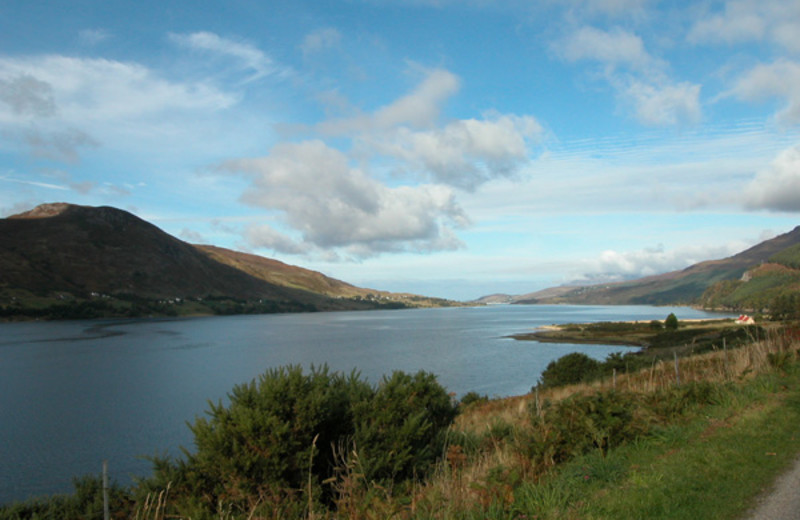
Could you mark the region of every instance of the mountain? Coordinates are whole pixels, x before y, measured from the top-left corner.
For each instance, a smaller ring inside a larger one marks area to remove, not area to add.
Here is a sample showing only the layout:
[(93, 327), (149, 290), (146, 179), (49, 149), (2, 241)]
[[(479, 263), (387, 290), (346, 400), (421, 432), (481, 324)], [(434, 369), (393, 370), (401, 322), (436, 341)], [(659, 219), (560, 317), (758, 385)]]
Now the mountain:
[(788, 255), (800, 246), (800, 225), (792, 231), (761, 243), (726, 259), (706, 261), (693, 265), (682, 270), (623, 282), (581, 286), (563, 286), (511, 297), (509, 303), (561, 303), (584, 304), (647, 304), (656, 305), (709, 303), (703, 299), (704, 293), (717, 284), (739, 280), (750, 270), (763, 264), (770, 263), (771, 259), (781, 254)]
[(209, 245), (194, 245), (200, 250), (216, 261), (230, 266), (270, 283), (281, 286), (304, 290), (338, 299), (344, 298), (388, 304), (393, 303), (411, 307), (435, 307), (461, 305), (459, 303), (449, 300), (406, 293), (395, 293), (360, 287), (332, 278), (318, 272), (291, 265), (272, 259)]
[(169, 235), (155, 226), (125, 211), (110, 207), (91, 207), (57, 203), (41, 205), (31, 211), (0, 220), (0, 306), (35, 309), (61, 302), (91, 302), (90, 307), (104, 314), (135, 307), (160, 313), (166, 300), (169, 304), (193, 302), (184, 312), (261, 312), (374, 308), (384, 306), (405, 306), (389, 300), (388, 296), (368, 298), (373, 292), (338, 281), (315, 272), (259, 257), (208, 246), (194, 246)]
[(364, 289), (330, 277), (318, 272), (286, 264), (277, 260), (208, 245), (195, 245), (195, 247), (217, 262), (233, 267), (254, 277), (281, 286), (292, 287), (332, 297), (364, 297), (380, 292), (369, 289)]

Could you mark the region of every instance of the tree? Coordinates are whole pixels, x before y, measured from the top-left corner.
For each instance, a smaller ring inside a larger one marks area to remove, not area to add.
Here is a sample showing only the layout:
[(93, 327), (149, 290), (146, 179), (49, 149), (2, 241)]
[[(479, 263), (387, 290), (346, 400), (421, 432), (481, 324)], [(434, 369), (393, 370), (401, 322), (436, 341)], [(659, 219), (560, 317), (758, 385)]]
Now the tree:
[(677, 330), (679, 326), (679, 322), (677, 318), (674, 313), (670, 313), (665, 320), (664, 325), (666, 329), (671, 330)]

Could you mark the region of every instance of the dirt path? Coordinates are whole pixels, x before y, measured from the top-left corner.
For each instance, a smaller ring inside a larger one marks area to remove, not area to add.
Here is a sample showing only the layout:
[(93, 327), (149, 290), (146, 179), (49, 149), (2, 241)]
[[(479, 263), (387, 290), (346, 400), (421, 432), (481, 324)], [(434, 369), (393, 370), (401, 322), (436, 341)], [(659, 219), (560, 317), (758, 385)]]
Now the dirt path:
[(776, 481), (772, 490), (761, 498), (756, 508), (747, 516), (745, 520), (800, 520), (800, 459), (798, 459), (790, 469)]

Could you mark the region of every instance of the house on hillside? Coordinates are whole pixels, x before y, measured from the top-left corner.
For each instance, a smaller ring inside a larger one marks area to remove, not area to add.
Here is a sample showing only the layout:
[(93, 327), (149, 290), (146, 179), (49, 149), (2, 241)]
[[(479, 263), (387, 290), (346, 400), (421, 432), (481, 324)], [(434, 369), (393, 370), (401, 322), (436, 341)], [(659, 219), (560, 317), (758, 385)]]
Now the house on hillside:
[(755, 322), (753, 318), (747, 315), (743, 314), (738, 317), (735, 321), (737, 324), (744, 325), (750, 325), (755, 324)]

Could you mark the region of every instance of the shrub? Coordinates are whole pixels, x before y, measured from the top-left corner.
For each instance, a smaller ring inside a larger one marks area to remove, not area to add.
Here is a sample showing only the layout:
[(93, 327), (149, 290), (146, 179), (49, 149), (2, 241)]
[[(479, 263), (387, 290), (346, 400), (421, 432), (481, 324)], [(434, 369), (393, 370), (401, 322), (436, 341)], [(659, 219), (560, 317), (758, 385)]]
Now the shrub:
[(678, 320), (674, 313), (670, 313), (667, 317), (664, 322), (664, 327), (669, 330), (677, 330), (679, 326)]
[(649, 430), (649, 420), (636, 412), (639, 406), (633, 394), (610, 391), (593, 395), (575, 395), (554, 405), (546, 407), (542, 414), (532, 413), (531, 417), (533, 428), (531, 447), (531, 455), (534, 463), (540, 467), (548, 467), (597, 449), (604, 455), (612, 448), (635, 439)]
[(662, 329), (663, 327), (661, 321), (657, 320), (653, 319), (655, 320), (651, 320), (649, 324), (649, 328), (652, 330), (656, 330), (657, 331)]
[(549, 363), (540, 378), (539, 385), (544, 388), (560, 386), (577, 383), (588, 380), (594, 377), (598, 371), (600, 366), (599, 362), (582, 353), (575, 352), (564, 356)]
[(467, 407), (475, 403), (485, 403), (489, 401), (488, 395), (482, 395), (474, 391), (470, 391), (463, 396), (460, 401), (460, 406), (462, 409)]
[(444, 433), (455, 417), (457, 410), (445, 389), (438, 384), (434, 375), (422, 371), (413, 376), (397, 371), (390, 377), (385, 377), (372, 398), (357, 404), (354, 409), (355, 430), (354, 441), (363, 465), (364, 473), (368, 480), (389, 481), (398, 481), (424, 475), (441, 452), (444, 444)]
[(304, 374), (300, 366), (271, 370), (250, 383), (236, 386), (229, 395), (230, 405), (210, 403), (209, 418), (198, 418), (191, 426), (196, 448), (194, 454), (185, 450), (185, 459), (176, 460), (154, 459), (154, 477), (143, 485), (141, 492), (164, 489), (169, 482), (184, 510), (213, 512), (221, 502), (242, 512), (249, 511), (265, 497), (272, 497), (276, 503), (295, 497), (288, 502), (301, 503), (296, 498), (311, 486), (315, 498), (330, 502), (331, 497), (322, 493), (322, 484), (336, 475), (335, 466), (344, 462), (340, 456), (354, 444), (357, 458), (366, 478), (378, 480), (400, 480), (425, 473), (441, 452), (443, 435), (455, 416), (455, 406), (433, 375), (421, 372), (413, 376), (397, 371), (375, 389), (354, 373), (349, 376), (329, 372), (326, 366)]

